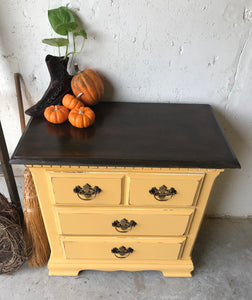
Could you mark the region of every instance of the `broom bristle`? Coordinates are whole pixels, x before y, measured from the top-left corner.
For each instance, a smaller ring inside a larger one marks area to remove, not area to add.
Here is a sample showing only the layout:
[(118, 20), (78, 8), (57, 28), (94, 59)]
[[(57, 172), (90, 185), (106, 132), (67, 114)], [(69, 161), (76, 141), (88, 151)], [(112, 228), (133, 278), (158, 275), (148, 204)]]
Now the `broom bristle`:
[(32, 268), (37, 268), (46, 264), (49, 258), (50, 254), (50, 249), (45, 229), (43, 220), (40, 209), (36, 192), (34, 184), (30, 170), (26, 167), (24, 175), (24, 188), (23, 195), (24, 213), (25, 235), (26, 244), (29, 251), (28, 260), (28, 265)]

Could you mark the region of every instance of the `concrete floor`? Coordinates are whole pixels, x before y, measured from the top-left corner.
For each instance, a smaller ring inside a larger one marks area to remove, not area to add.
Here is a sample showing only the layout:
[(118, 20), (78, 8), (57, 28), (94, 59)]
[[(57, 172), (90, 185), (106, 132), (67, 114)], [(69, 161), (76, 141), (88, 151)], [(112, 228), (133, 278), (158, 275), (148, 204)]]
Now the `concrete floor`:
[(160, 272), (153, 271), (135, 272), (116, 272), (84, 271), (80, 273), (78, 277), (48, 277), (48, 271), (46, 267), (38, 269), (29, 269), (27, 265), (12, 275), (0, 275), (0, 300), (33, 299), (58, 299), (62, 300), (69, 299), (114, 299), (118, 300), (139, 299), (185, 299), (202, 300), (207, 299), (222, 300), (226, 299), (231, 300), (252, 300), (252, 219), (204, 219), (193, 253), (193, 259), (195, 263), (195, 270), (192, 278), (164, 278)]

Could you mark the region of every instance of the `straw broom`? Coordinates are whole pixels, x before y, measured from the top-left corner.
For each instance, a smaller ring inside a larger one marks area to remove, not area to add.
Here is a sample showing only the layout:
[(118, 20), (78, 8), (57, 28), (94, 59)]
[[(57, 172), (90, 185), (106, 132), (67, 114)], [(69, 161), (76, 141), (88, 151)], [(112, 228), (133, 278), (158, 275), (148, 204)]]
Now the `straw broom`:
[(24, 214), (25, 234), (25, 238), (29, 252), (28, 257), (28, 263), (29, 267), (33, 268), (37, 268), (46, 264), (49, 258), (50, 250), (48, 241), (42, 217), (35, 188), (31, 172), (27, 167), (24, 172), (24, 185), (23, 196)]
[[(23, 207), (24, 205), (24, 224), (26, 247), (28, 250), (28, 263), (29, 267), (33, 268), (37, 268), (46, 264), (49, 258), (50, 254), (50, 249), (46, 233), (45, 228), (40, 209), (36, 191), (32, 176), (30, 170), (26, 167), (24, 174)], [(18, 73), (15, 73), (14, 75), (19, 111), (22, 132), (25, 127), (25, 122), (21, 91), (20, 84), (20, 77)]]

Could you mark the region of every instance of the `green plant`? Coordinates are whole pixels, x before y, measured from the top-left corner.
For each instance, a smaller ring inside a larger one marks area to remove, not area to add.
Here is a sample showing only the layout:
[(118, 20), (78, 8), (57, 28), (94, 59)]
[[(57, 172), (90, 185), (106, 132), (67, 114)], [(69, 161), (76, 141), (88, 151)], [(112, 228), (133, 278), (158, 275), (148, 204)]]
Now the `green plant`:
[[(72, 12), (66, 7), (61, 6), (61, 7), (54, 9), (48, 11), (48, 18), (51, 25), (54, 31), (58, 34), (67, 37), (65, 38), (57, 38), (43, 39), (42, 42), (48, 45), (58, 47), (59, 55), (61, 57), (60, 47), (64, 46), (66, 47), (65, 52), (64, 59), (71, 54), (80, 54), (84, 46), (84, 43), (87, 38), (86, 30), (82, 29), (78, 29), (79, 25), (78, 25)], [(81, 47), (79, 51), (76, 50), (76, 37), (80, 35), (83, 39)], [(69, 40), (72, 35), (72, 42), (73, 50), (69, 52), (69, 44), (70, 44)]]

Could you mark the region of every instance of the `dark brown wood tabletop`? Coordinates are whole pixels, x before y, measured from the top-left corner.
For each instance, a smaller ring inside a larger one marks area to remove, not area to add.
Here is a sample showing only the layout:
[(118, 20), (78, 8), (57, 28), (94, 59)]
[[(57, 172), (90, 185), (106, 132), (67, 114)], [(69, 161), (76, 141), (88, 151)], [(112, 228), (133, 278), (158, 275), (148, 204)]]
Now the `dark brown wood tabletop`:
[(15, 150), (10, 162), (14, 164), (72, 165), (126, 166), (143, 167), (167, 167), (190, 168), (240, 168), (239, 163), (227, 140), (211, 106), (204, 104), (179, 104), (157, 103), (101, 102), (93, 108), (96, 115), (95, 125), (85, 129), (75, 128), (67, 122), (57, 125), (49, 123), (43, 118), (35, 118), (31, 119)]

